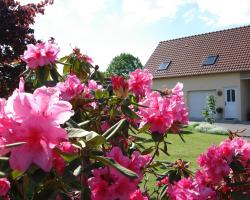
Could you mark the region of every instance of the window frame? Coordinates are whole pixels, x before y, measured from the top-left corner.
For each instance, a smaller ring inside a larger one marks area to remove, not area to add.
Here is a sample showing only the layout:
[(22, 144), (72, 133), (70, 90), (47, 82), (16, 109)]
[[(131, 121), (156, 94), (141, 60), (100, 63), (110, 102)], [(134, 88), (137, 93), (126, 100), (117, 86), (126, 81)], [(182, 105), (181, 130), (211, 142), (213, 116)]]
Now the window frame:
[[(171, 60), (169, 59), (167, 59), (161, 63), (157, 71), (161, 71), (166, 70), (168, 69), (171, 63)], [(162, 67), (160, 66), (165, 65)]]

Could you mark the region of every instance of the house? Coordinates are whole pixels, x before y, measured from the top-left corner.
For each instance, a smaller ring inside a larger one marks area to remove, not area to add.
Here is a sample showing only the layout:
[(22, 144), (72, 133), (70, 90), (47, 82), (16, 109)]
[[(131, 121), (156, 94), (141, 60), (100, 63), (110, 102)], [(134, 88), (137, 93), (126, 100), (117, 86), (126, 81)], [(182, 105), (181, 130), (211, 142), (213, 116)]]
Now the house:
[(216, 97), (217, 107), (223, 108), (222, 119), (250, 120), (250, 26), (245, 26), (236, 28), (208, 33), (186, 37), (170, 40), (160, 42), (155, 50), (147, 62), (145, 66), (153, 75), (153, 88), (157, 89), (172, 88), (178, 82), (184, 83), (184, 92), (186, 103), (189, 109), (190, 119), (202, 119), (201, 111), (206, 104), (206, 97), (212, 95)]

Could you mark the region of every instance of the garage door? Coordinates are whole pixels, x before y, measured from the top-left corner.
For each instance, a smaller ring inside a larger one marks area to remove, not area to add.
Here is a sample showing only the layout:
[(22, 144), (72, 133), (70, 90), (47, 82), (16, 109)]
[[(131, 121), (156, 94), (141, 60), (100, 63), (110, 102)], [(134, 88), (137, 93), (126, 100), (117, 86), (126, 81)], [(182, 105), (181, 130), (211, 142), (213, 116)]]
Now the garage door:
[(203, 118), (201, 113), (204, 108), (206, 105), (207, 96), (214, 95), (215, 97), (215, 90), (210, 90), (206, 91), (192, 91), (188, 92), (188, 100), (189, 114), (189, 118), (192, 120), (199, 120)]

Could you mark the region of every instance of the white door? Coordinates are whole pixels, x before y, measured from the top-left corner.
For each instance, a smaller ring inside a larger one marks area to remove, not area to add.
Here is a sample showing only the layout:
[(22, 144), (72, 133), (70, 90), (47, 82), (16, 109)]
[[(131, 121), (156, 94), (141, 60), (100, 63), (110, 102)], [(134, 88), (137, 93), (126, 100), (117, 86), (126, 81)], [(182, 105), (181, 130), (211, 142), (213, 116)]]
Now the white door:
[(203, 119), (201, 112), (205, 108), (207, 100), (207, 97), (211, 95), (215, 96), (215, 90), (208, 90), (206, 91), (192, 91), (188, 92), (188, 100), (189, 116), (190, 120), (199, 120)]
[(236, 88), (225, 88), (224, 91), (225, 106), (225, 110), (224, 117), (227, 118), (231, 119), (236, 118), (238, 117), (237, 108), (237, 92)]

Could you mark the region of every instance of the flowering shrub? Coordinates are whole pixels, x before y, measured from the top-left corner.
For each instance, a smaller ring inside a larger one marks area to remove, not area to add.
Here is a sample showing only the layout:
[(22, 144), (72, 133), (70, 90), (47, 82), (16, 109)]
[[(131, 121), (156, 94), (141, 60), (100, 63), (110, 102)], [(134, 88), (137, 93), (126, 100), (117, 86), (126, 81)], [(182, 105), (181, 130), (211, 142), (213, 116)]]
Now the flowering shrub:
[[(198, 158), (199, 169), (194, 175), (189, 171), (187, 162), (179, 160), (172, 164), (165, 161), (157, 161), (155, 157), (161, 153), (167, 154), (167, 136), (171, 131), (180, 136), (183, 125), (188, 124), (188, 112), (184, 103), (183, 86), (180, 82), (172, 89), (161, 91), (151, 90), (152, 76), (147, 70), (138, 69), (130, 74), (128, 80), (121, 76), (114, 76), (106, 81), (97, 67), (92, 65), (92, 59), (82, 54), (79, 49), (74, 49), (73, 53), (58, 60), (56, 58), (59, 48), (52, 42), (43, 42), (36, 45), (28, 46), (22, 58), (27, 64), (27, 70), (20, 79), (19, 86), (8, 99), (0, 99), (0, 199), (57, 199), (128, 200), (169, 199), (177, 200), (192, 199), (231, 199), (235, 192), (247, 193), (249, 186), (249, 174), (250, 144), (245, 140), (231, 136), (217, 147), (213, 146)], [(156, 187), (153, 192), (147, 185), (148, 176), (155, 177)], [(58, 73), (56, 68), (63, 64), (63, 75)], [(144, 139), (146, 134), (150, 139)], [(148, 140), (150, 145), (144, 145)], [(165, 173), (159, 173), (160, 168)]]

